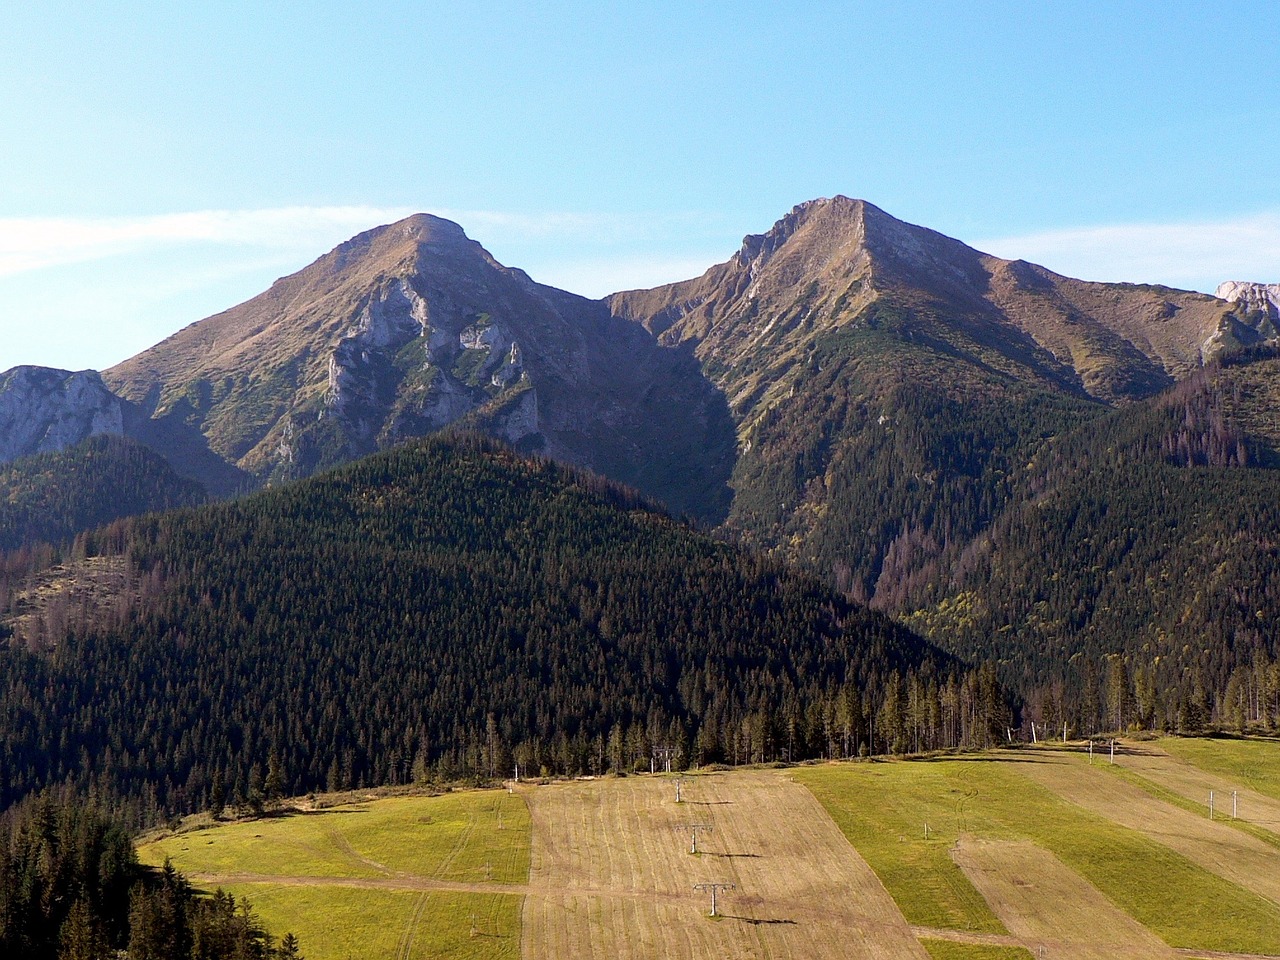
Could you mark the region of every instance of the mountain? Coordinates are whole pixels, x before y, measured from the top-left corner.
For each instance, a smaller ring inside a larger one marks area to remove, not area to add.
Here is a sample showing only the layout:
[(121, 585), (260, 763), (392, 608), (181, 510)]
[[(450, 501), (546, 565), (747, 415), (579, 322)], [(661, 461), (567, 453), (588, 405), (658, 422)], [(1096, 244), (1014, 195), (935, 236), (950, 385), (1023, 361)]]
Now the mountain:
[[(163, 342), (86, 383), (49, 413), (26, 391), (0, 386), (0, 402), (29, 424), (55, 423), (45, 449), (106, 429), (139, 438), (216, 495), (297, 477), (448, 426), (475, 429), (634, 486), (672, 508), (835, 575), (853, 595), (895, 606), (903, 589), (888, 581), (925, 577), (944, 540), (959, 544), (989, 520), (1004, 475), (1028, 442), (1166, 388), (1214, 356), (1276, 335), (1275, 310), (1248, 298), (1235, 302), (1153, 286), (1084, 283), (1024, 262), (999, 260), (933, 231), (900, 222), (867, 202), (838, 197), (799, 205), (765, 234), (746, 237), (737, 255), (694, 280), (592, 301), (536, 283), (520, 270), (500, 265), (456, 224), (424, 214), (363, 233), (244, 304), (191, 325)], [(908, 571), (885, 563), (890, 545), (904, 536), (928, 546)], [(30, 453), (29, 431), (8, 429), (7, 444)], [(965, 491), (927, 490), (937, 477), (959, 477)], [(839, 465), (850, 456), (872, 468), (861, 480)], [(850, 509), (872, 516), (872, 530), (850, 529)], [(952, 521), (955, 497), (973, 501)]]
[[(1260, 284), (1227, 283), (1216, 297), (1153, 285), (1086, 283), (1026, 262), (996, 258), (929, 229), (904, 223), (864, 201), (836, 197), (804, 203), (697, 279), (590, 301), (543, 285), (496, 261), (456, 225), (424, 214), (361, 234), (247, 303), (202, 321), (79, 388), (92, 402), (74, 418), (41, 414), (30, 421), (77, 424), (70, 437), (92, 430), (93, 410), (114, 408), (101, 383), (119, 397), (122, 429), (165, 454), (182, 474), (202, 478), (214, 493), (289, 479), (446, 427), (476, 430), (626, 483), (736, 540), (807, 568), (853, 599), (906, 618), (960, 654), (1018, 660), (1018, 643), (992, 645), (948, 619), (947, 610), (998, 581), (987, 601), (1025, 612), (1043, 600), (1040, 584), (1016, 576), (1032, 569), (1071, 585), (1076, 608), (1100, 602), (1094, 579), (1071, 565), (1091, 552), (1078, 542), (1050, 569), (1024, 556), (1001, 581), (1002, 542), (1045, 543), (1032, 529), (1050, 486), (1065, 516), (1091, 514), (1090, 497), (1121, 484), (1132, 485), (1130, 524), (1195, 530), (1202, 510), (1219, 510), (1214, 491), (1240, 488), (1241, 509), (1264, 511), (1275, 456), (1276, 404), (1265, 346), (1278, 336), (1274, 290)], [(1169, 557), (1169, 577), (1196, 583), (1196, 554), (1152, 528), (1146, 563)], [(1130, 626), (1103, 618), (1090, 638), (1067, 629), (1060, 643), (1128, 648)], [(1015, 637), (1035, 635), (1035, 623), (995, 615), (988, 625)], [(1219, 485), (1200, 486), (1208, 471), (1236, 471)], [(215, 468), (231, 472), (217, 485), (208, 480)], [(1202, 535), (1225, 545), (1223, 527)]]
[(194, 481), (215, 495), (229, 495), (247, 488), (251, 478), (210, 451), (203, 437), (189, 425), (175, 420), (153, 420), (136, 405), (110, 391), (98, 372), (89, 370), (76, 372), (33, 366), (20, 366), (0, 374), (0, 465), (31, 455), (60, 453), (93, 437), (118, 436), (133, 438), (164, 457), (173, 471), (183, 478)]
[(938, 583), (938, 592), (902, 617), (908, 625), (976, 658), (995, 658), (1008, 665), (1024, 691), (1051, 678), (1082, 679), (1073, 668), (1120, 653), (1131, 674), (1141, 671), (1168, 694), (1164, 707), (1176, 715), (1180, 700), (1229, 690), (1233, 676), (1249, 678), (1250, 689), (1280, 691), (1280, 672), (1269, 672), (1277, 652), (1274, 626), (1280, 611), (1280, 435), (1275, 412), (1280, 402), (1280, 353), (1273, 346), (1223, 358), (1156, 397), (1107, 414), (1045, 443), (1013, 476), (1008, 504)]
[[(883, 745), (893, 726), (869, 729), (886, 696), (895, 704), (906, 677), (936, 699), (941, 688), (959, 697), (960, 664), (883, 617), (851, 604), (815, 579), (704, 536), (654, 510), (633, 492), (545, 460), (527, 460), (492, 442), (464, 438), (417, 441), (306, 480), (218, 505), (125, 521), (81, 539), (75, 555), (0, 572), (1, 619), (17, 640), (0, 648), (0, 809), (33, 789), (66, 781), (96, 788), (100, 795), (154, 796), (165, 809), (190, 810), (206, 804), (216, 770), (231, 790), (244, 793), (258, 764), (279, 763), (289, 791), (403, 781), (414, 764), (447, 776), (502, 774), (513, 754), (525, 768), (578, 772), (604, 769), (607, 742), (645, 762), (660, 745), (705, 761), (777, 757), (783, 743), (797, 756), (829, 753), (843, 724), (846, 751)], [(1004, 721), (992, 712), (982, 737)]]
[(77, 533), (102, 526), (118, 518), (203, 503), (208, 497), (201, 485), (180, 477), (163, 457), (139, 443), (118, 435), (102, 434), (52, 453), (33, 454), (0, 466), (0, 551), (16, 550), (25, 544), (39, 542), (56, 544), (70, 541)]
[(722, 398), (702, 377), (691, 355), (660, 349), (642, 329), (612, 317), (604, 305), (532, 281), (524, 272), (500, 265), (455, 223), (422, 214), (357, 236), (253, 300), (196, 324), (103, 374), (116, 394), (142, 407), (155, 422), (177, 422), (198, 430), (216, 454), (261, 481), (296, 477), (453, 424), (478, 428), (518, 446), (599, 472), (658, 496), (674, 510), (715, 522), (727, 510), (734, 431)]
[(1090, 283), (1067, 278), (1030, 263), (994, 258), (931, 230), (900, 222), (867, 202), (840, 197), (800, 205), (764, 235), (748, 236), (736, 256), (693, 280), (607, 298), (612, 312), (643, 326), (664, 344), (693, 349), (708, 377), (725, 393), (736, 424), (740, 454), (731, 481), (735, 496), (725, 527), (830, 576), (852, 596), (899, 611), (935, 594), (970, 542), (989, 526), (1016, 495), (1011, 478), (1045, 440), (1169, 387), (1215, 356), (1276, 336), (1274, 317), (1255, 306), (1157, 286)]
[(1148, 285), (1090, 283), (1060, 276), (1034, 264), (991, 257), (934, 231), (899, 221), (867, 202), (839, 196), (800, 204), (765, 234), (746, 237), (737, 255), (696, 279), (647, 290), (615, 294), (607, 300), (615, 313), (640, 323), (666, 343), (692, 343), (716, 383), (727, 389), (734, 412), (743, 417), (790, 389), (790, 381), (803, 371), (795, 362), (817, 336), (862, 321), (865, 327), (889, 326), (902, 337), (947, 351), (953, 359), (986, 366), (1003, 374), (1113, 404), (1147, 396), (1172, 383), (1227, 346), (1255, 343), (1277, 335), (1272, 318), (1205, 295)]
[(1229, 302), (1246, 304), (1256, 310), (1266, 313), (1274, 325), (1280, 315), (1280, 284), (1267, 284), (1252, 282), (1228, 281), (1219, 285), (1215, 292), (1216, 296)]

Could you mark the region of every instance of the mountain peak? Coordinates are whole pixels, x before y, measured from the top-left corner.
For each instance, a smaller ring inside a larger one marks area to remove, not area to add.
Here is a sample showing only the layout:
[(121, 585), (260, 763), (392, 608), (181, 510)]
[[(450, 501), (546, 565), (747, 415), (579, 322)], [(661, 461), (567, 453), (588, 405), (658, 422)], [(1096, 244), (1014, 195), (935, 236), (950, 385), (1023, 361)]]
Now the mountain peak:
[(366, 230), (341, 243), (317, 261), (315, 265), (328, 265), (341, 269), (360, 260), (385, 261), (412, 255), (423, 246), (450, 249), (460, 249), (469, 245), (480, 246), (468, 237), (462, 227), (455, 222), (427, 213), (417, 213), (401, 220)]
[(0, 374), (0, 464), (28, 454), (59, 451), (88, 437), (103, 434), (119, 434), (124, 432), (123, 404), (108, 389), (96, 371), (88, 370), (75, 372), (29, 365), (16, 367)]
[(416, 213), (409, 217), (378, 229), (393, 233), (398, 232), (403, 236), (421, 243), (469, 241), (463, 228), (453, 221), (427, 213)]
[(861, 238), (864, 212), (870, 204), (839, 195), (833, 198), (817, 198), (797, 205), (763, 234), (754, 234), (745, 236), (737, 257), (739, 264), (760, 267), (778, 250), (798, 235), (816, 229), (826, 243), (842, 235), (859, 242)]

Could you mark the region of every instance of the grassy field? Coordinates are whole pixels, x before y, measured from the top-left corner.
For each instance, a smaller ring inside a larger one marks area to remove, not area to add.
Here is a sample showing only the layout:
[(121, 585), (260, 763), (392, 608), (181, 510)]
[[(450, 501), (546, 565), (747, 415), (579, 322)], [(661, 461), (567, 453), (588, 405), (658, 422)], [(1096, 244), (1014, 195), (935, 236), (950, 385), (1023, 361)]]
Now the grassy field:
[(1107, 764), (1101, 768), (1119, 775), (1162, 799), (1202, 816), (1208, 816), (1208, 802), (1210, 791), (1215, 795), (1213, 819), (1232, 822), (1246, 829), (1269, 842), (1280, 844), (1280, 802), (1266, 795), (1241, 786), (1240, 782), (1203, 770), (1166, 752), (1156, 745), (1142, 744), (1128, 745), (1123, 755), (1118, 755), (1114, 765)]
[(1056, 955), (1103, 960), (1117, 956), (1140, 960), (1174, 960), (1179, 954), (1139, 923), (1111, 903), (1095, 887), (1045, 849), (1028, 840), (984, 840), (965, 835), (950, 853), (1013, 933), (1024, 942), (1035, 943)]
[(251, 901), (271, 931), (296, 933), (310, 960), (357, 960), (394, 957), (511, 958), (519, 956), (521, 895), (501, 888), (526, 882), (529, 864), (529, 816), (522, 797), (499, 791), (467, 791), (431, 797), (390, 798), (213, 827), (155, 839), (139, 850), (143, 861), (159, 865), (167, 858), (205, 888), (219, 886)]
[[(445, 958), (488, 960), (809, 957), (873, 957), (948, 960), (1027, 960), (1035, 956), (1168, 958), (1202, 954), (1280, 956), (1280, 834), (1270, 834), (1280, 803), (1269, 791), (1280, 770), (1279, 743), (1171, 740), (1125, 746), (1115, 767), (1060, 749), (998, 750), (983, 755), (691, 774), (676, 805), (671, 779), (646, 776), (521, 785), (514, 794), (496, 790), (366, 800), (154, 837), (140, 851), (146, 863), (167, 858), (206, 890), (220, 886), (251, 902), (274, 933), (295, 932), (310, 960)], [(1254, 821), (1208, 820), (1196, 798), (1236, 782)], [(708, 917), (709, 896), (694, 885), (725, 882), (716, 919)], [(692, 823), (704, 824), (697, 855), (689, 852)]]
[(1000, 934), (1007, 932), (978, 891), (951, 860), (948, 850), (963, 830), (969, 829), (973, 803), (980, 793), (964, 774), (966, 761), (945, 762), (877, 763), (803, 768), (792, 775), (811, 790), (848, 839), (873, 868), (910, 923), (924, 926)]
[(1033, 960), (1033, 955), (1026, 949), (1019, 947), (961, 943), (952, 941), (929, 938), (922, 938), (921, 942), (932, 960)]
[(1280, 802), (1280, 739), (1195, 738), (1167, 738), (1159, 741), (1159, 746), (1173, 756), (1218, 777), (1234, 786), (1247, 788)]
[[(693, 960), (706, 957), (909, 958), (924, 960), (928, 957), (880, 882), (827, 817), (812, 795), (783, 771), (743, 770), (690, 777), (683, 787), (684, 802), (677, 806), (669, 780), (637, 777), (534, 788), (527, 793), (533, 822), (533, 861), (524, 927), (526, 959), (580, 957)], [(720, 920), (708, 918), (709, 894), (693, 890), (695, 883), (733, 883), (719, 900)], [(697, 855), (690, 854), (689, 823), (707, 824)]]
[(1209, 820), (1204, 809), (1161, 798), (1137, 783), (1126, 782), (1110, 764), (1087, 765), (1082, 758), (1068, 754), (1043, 752), (1037, 763), (1024, 765), (1021, 769), (1062, 798), (1121, 825), (1141, 833), (1223, 879), (1255, 894), (1272, 904), (1280, 904), (1280, 849), (1224, 820)]
[[(950, 857), (950, 848), (964, 833), (991, 840), (1032, 840), (1093, 885), (1109, 900), (1174, 947), (1235, 952), (1280, 953), (1280, 906), (1219, 876), (1142, 831), (1125, 827), (1062, 797), (1038, 781), (1041, 766), (1053, 767), (1058, 759), (1033, 751), (1008, 751), (967, 758), (825, 766), (796, 771), (796, 778), (809, 786), (878, 874), (912, 924), (1001, 933), (1003, 926), (984, 898)], [(930, 838), (924, 839), (924, 823), (930, 826)], [(1064, 776), (1058, 788), (1073, 780)]]

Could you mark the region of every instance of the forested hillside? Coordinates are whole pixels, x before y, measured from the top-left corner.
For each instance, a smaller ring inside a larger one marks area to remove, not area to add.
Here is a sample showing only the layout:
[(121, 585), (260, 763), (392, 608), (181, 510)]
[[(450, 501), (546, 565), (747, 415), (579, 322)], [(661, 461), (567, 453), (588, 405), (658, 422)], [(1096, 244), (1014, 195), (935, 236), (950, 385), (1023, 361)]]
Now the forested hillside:
[(179, 477), (162, 457), (141, 444), (115, 434), (92, 437), (62, 452), (31, 455), (0, 466), (0, 550), (15, 550), (24, 544), (68, 542), (79, 532), (100, 526), (121, 517), (202, 503), (208, 498), (200, 484)]
[[(970, 543), (951, 572), (938, 579), (939, 596), (906, 616), (906, 622), (964, 655), (1006, 663), (1005, 675), (1024, 691), (1063, 684), (1083, 728), (1114, 728), (1133, 721), (1195, 727), (1211, 718), (1227, 722), (1236, 714), (1229, 691), (1249, 677), (1250, 720), (1280, 720), (1280, 676), (1267, 687), (1268, 666), (1278, 656), (1276, 625), (1280, 612), (1280, 477), (1276, 469), (1274, 407), (1280, 364), (1273, 350), (1255, 350), (1217, 362), (1152, 400), (1108, 414), (1046, 443), (1015, 476), (1010, 504), (984, 534)], [(1108, 712), (1101, 683), (1113, 654), (1123, 666), (1130, 694)]]
[(79, 541), (63, 561), (86, 568), (122, 567), (131, 607), (64, 612), (65, 628), (40, 630), (43, 647), (19, 631), (3, 656), (0, 807), (43, 785), (65, 782), (144, 799), (143, 817), (229, 802), (259, 803), (265, 794), (448, 776), (501, 776), (518, 760), (524, 769), (575, 772), (645, 766), (660, 747), (680, 761), (745, 761), (987, 741), (1002, 729), (1008, 713), (990, 670), (963, 676), (960, 665), (888, 620), (845, 601), (818, 581), (698, 534), (654, 511), (638, 495), (547, 461), (529, 461), (484, 440), (421, 441), (297, 484), (225, 504), (119, 523)]

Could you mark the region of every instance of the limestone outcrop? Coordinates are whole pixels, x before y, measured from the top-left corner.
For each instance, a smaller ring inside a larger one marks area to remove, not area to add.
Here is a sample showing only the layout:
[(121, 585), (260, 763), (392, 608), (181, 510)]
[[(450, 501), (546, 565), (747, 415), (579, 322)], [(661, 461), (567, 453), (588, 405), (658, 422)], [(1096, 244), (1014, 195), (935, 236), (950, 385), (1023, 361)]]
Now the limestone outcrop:
[(108, 389), (97, 372), (91, 370), (76, 372), (33, 366), (20, 366), (0, 374), (0, 464), (31, 454), (61, 451), (92, 436), (124, 433), (124, 411), (122, 401)]

